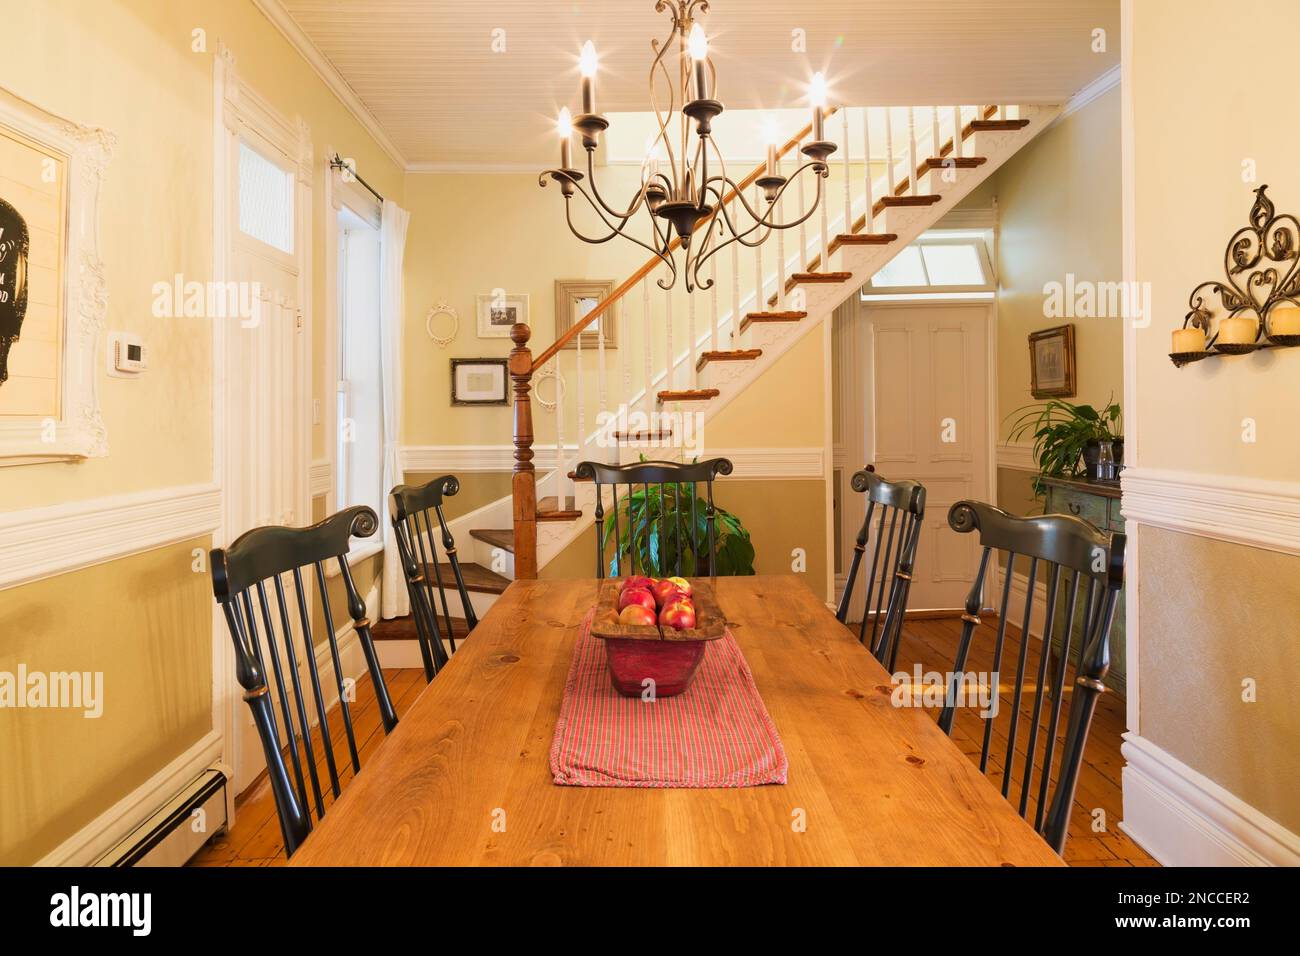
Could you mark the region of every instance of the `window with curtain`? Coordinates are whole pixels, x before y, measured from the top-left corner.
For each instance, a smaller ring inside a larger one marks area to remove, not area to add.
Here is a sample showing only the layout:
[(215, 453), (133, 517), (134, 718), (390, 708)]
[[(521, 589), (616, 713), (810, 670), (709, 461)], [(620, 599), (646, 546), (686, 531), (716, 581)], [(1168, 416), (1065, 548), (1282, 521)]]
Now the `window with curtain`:
[(378, 229), (345, 208), (339, 213), (338, 288), (339, 342), (337, 397), (336, 493), (338, 508), (361, 504), (373, 507), (382, 518), (386, 513), (383, 480), (383, 379), (381, 358), (380, 297), (380, 235)]

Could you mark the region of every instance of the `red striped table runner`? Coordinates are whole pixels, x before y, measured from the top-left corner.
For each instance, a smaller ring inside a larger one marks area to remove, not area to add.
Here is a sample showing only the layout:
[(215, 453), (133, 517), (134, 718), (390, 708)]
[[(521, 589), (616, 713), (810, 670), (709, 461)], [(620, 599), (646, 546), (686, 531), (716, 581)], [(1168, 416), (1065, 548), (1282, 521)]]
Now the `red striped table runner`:
[(776, 728), (764, 705), (744, 657), (731, 632), (709, 644), (691, 685), (682, 695), (650, 701), (620, 695), (612, 685), (606, 666), (605, 642), (590, 634), (591, 614), (581, 624), (549, 757), (556, 784), (580, 786), (697, 788), (738, 787), (787, 783), (788, 762)]

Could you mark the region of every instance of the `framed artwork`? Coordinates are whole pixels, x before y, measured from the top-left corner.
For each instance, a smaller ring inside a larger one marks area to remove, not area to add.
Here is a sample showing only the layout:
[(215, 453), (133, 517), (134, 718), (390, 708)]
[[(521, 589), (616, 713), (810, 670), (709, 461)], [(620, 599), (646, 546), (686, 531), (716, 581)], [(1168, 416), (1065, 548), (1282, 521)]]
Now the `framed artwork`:
[(477, 298), (477, 332), (479, 338), (508, 338), (512, 326), (518, 323), (530, 324), (529, 311), (529, 296), (525, 294), (506, 294), (498, 291), (490, 294), (480, 294)]
[(107, 293), (98, 244), (100, 190), (115, 138), (103, 130), (80, 126), (0, 89), (0, 465), (106, 456), (107, 436), (98, 401), (97, 343), (106, 323)]
[[(612, 294), (614, 287), (614, 280), (555, 280), (555, 330), (557, 339), (592, 310), (598, 303)], [(563, 347), (570, 349), (577, 349), (577, 339), (581, 337), (583, 350), (598, 348), (600, 334), (603, 330), (606, 347), (617, 347), (617, 302), (611, 309), (600, 316), (586, 329)]]
[(509, 405), (508, 393), (509, 381), (507, 366), (508, 360), (504, 358), (452, 358), (451, 362), (451, 401), (453, 406)]
[(1030, 333), (1028, 337), (1031, 362), (1031, 393), (1035, 398), (1068, 397), (1076, 395), (1074, 325), (1068, 324)]

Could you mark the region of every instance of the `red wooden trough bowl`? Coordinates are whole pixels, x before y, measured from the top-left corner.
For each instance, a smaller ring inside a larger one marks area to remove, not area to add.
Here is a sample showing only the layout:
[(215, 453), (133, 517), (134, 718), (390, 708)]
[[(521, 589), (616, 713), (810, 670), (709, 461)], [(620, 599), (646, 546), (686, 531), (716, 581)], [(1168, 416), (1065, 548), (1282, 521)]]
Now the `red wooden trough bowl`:
[(688, 688), (703, 657), (707, 642), (722, 637), (725, 632), (725, 620), (717, 604), (711, 584), (708, 580), (691, 579), (696, 615), (696, 628), (679, 631), (670, 627), (625, 625), (618, 622), (617, 601), (621, 588), (622, 579), (608, 579), (602, 582), (591, 634), (606, 641), (607, 662), (614, 688), (623, 696), (639, 696), (652, 685), (655, 698), (676, 696)]

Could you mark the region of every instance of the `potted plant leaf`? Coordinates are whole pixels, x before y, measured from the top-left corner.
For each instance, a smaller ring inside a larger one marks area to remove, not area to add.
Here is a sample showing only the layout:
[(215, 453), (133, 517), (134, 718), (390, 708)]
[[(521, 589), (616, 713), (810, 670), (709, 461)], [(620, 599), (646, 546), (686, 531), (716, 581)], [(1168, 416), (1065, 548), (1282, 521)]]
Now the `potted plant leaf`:
[[(619, 499), (617, 557), (610, 558), (609, 574), (632, 568), (652, 576), (676, 575), (680, 557), (681, 574), (688, 577), (706, 574), (709, 537), (706, 500), (697, 496), (692, 503), (692, 488), (689, 483), (669, 484), (638, 489)], [(715, 505), (713, 558), (715, 573), (720, 576), (753, 575), (755, 551), (748, 532), (737, 516)], [(613, 509), (604, 517), (604, 545), (608, 549), (615, 533), (615, 513)]]
[(1008, 435), (1009, 442), (1022, 440), (1026, 435), (1032, 435), (1034, 456), (1040, 470), (1032, 483), (1035, 496), (1044, 494), (1043, 477), (1081, 478), (1096, 481), (1113, 477), (1102, 473), (1102, 443), (1110, 443), (1114, 466), (1122, 462), (1122, 416), (1119, 404), (1110, 402), (1100, 410), (1089, 404), (1077, 404), (1058, 399), (1022, 406), (1006, 416), (1011, 423)]

